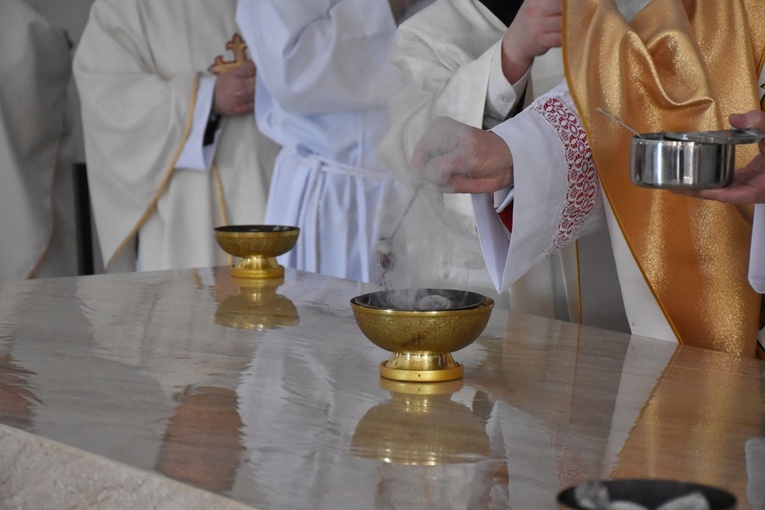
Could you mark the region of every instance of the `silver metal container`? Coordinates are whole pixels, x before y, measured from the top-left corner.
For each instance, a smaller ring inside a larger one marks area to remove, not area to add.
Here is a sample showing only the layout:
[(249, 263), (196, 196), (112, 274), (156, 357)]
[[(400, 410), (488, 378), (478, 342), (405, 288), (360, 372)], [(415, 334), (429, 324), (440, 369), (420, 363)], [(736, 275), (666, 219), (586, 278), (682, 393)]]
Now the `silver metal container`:
[(634, 184), (644, 187), (662, 189), (710, 189), (724, 187), (731, 183), (735, 166), (735, 144), (708, 143), (693, 141), (669, 139), (662, 133), (648, 133), (632, 139), (631, 146), (631, 177)]
[(765, 133), (752, 129), (744, 130), (733, 129), (729, 130), (693, 132), (667, 132), (642, 134), (633, 138), (631, 144), (631, 177), (634, 184), (644, 187), (662, 189), (712, 189), (726, 186), (732, 182), (735, 166), (735, 145), (755, 143), (765, 137)]

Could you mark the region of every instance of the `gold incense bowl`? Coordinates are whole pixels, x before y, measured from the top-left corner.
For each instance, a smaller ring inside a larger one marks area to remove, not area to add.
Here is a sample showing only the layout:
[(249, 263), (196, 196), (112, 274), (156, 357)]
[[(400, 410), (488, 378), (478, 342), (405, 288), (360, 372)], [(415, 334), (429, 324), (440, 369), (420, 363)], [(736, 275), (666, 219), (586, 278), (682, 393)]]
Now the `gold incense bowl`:
[(468, 346), (479, 337), (488, 322), (494, 303), (492, 299), (473, 292), (445, 289), (411, 289), (380, 291), (355, 297), (350, 301), (355, 319), (362, 332), (372, 343), (392, 353), (389, 359), (380, 364), (380, 375), (384, 378), (400, 381), (435, 382), (459, 379), (463, 377), (463, 367), (454, 361), (451, 353)]
[(227, 253), (241, 259), (232, 267), (231, 276), (237, 278), (276, 278), (284, 275), (284, 268), (276, 261), (276, 257), (285, 253), (294, 247), (299, 234), (299, 228), (292, 226), (268, 225), (231, 225), (214, 228), (217, 244)]

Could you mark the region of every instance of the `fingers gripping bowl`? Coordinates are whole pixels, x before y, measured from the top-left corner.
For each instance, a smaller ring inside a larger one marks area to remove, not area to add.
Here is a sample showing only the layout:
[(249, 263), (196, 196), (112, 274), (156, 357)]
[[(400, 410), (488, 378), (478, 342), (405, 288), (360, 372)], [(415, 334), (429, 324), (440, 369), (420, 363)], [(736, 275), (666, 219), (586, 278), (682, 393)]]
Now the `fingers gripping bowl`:
[(735, 167), (735, 145), (755, 143), (765, 135), (755, 130), (724, 130), (701, 132), (661, 132), (636, 135), (631, 141), (631, 181), (638, 186), (660, 189), (691, 190), (722, 188), (732, 183)]

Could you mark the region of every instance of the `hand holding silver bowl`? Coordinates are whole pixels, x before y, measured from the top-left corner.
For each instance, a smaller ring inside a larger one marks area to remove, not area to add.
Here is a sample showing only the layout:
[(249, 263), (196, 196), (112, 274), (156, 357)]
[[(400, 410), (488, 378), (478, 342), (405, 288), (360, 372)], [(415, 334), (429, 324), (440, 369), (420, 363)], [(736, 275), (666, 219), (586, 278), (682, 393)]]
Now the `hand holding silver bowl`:
[(735, 145), (754, 143), (763, 138), (765, 134), (755, 130), (733, 130), (698, 132), (667, 132), (638, 134), (631, 141), (631, 177), (634, 184), (644, 187), (660, 189), (687, 190), (714, 189), (726, 186), (732, 182), (735, 169)]
[(686, 132), (676, 132), (666, 131), (642, 134), (617, 117), (600, 108), (595, 109), (634, 134), (631, 144), (631, 181), (641, 187), (676, 190), (694, 190), (713, 189), (727, 186), (732, 182), (735, 169), (735, 145), (756, 143), (765, 137), (765, 133), (753, 128), (712, 131)]

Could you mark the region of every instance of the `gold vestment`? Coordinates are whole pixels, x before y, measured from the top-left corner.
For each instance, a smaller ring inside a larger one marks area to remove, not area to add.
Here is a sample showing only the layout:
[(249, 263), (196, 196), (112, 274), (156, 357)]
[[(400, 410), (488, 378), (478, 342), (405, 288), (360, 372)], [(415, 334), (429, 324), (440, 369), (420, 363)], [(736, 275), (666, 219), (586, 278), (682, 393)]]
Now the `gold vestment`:
[[(599, 107), (622, 119), (639, 132), (714, 130), (729, 128), (728, 115), (759, 108), (758, 78), (762, 69), (765, 46), (765, 3), (761, 0), (653, 0), (628, 23), (611, 0), (564, 0), (564, 64), (569, 87), (584, 124), (604, 191), (628, 245), (653, 294), (680, 343), (754, 357), (761, 299), (749, 285), (747, 277), (752, 214), (751, 207), (741, 207), (687, 197), (671, 192), (637, 187), (630, 182), (630, 132), (595, 110)], [(737, 167), (743, 166), (757, 153), (754, 145), (737, 146)]]

